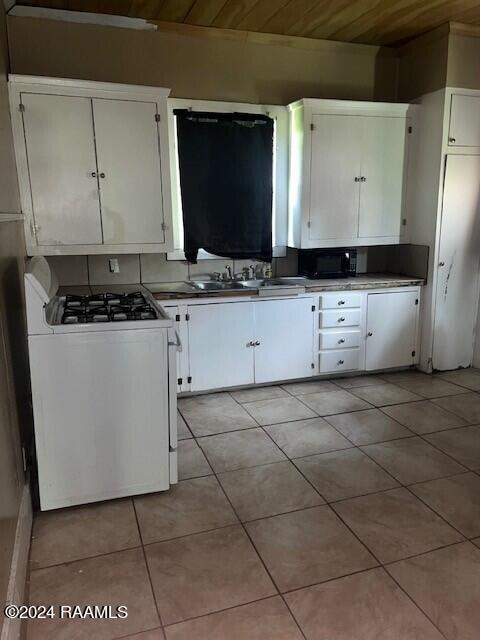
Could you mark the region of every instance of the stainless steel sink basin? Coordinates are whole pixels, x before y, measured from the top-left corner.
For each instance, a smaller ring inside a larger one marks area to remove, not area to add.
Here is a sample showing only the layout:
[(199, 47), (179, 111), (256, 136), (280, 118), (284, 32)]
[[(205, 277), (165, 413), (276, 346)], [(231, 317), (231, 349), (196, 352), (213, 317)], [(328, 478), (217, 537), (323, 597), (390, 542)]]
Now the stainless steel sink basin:
[(240, 282), (234, 281), (219, 282), (215, 281), (196, 281), (188, 283), (195, 288), (200, 290), (209, 291), (219, 291), (239, 289), (243, 289), (244, 287)]

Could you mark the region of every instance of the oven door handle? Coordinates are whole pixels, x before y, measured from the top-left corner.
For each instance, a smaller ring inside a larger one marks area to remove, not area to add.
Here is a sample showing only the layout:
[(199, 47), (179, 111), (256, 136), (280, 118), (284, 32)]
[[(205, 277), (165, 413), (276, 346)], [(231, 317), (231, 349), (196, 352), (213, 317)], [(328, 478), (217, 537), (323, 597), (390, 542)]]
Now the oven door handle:
[(180, 352), (182, 351), (182, 345), (178, 332), (174, 329), (171, 330), (174, 331), (176, 339), (176, 341), (175, 342), (171, 341), (168, 342), (168, 345), (171, 346), (175, 346), (177, 347), (177, 351)]

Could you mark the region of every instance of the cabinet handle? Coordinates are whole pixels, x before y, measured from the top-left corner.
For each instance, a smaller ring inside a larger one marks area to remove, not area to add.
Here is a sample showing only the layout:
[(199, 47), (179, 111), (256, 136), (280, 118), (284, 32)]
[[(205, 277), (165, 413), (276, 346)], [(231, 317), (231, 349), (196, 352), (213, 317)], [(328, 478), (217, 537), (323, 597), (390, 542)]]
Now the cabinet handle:
[(260, 346), (261, 342), (260, 344), (260, 341), (255, 341), (254, 346)]
[(345, 321), (345, 317), (340, 317), (338, 320), (338, 322), (343, 322)]
[(252, 341), (251, 341), (247, 343), (246, 346), (246, 347), (250, 347), (254, 346), (254, 342)]
[(452, 137), (450, 137), (449, 140), (450, 143), (454, 143), (456, 142), (456, 138)]
[(366, 182), (366, 180), (367, 180), (365, 176), (361, 176), (360, 181), (362, 182)]
[(355, 182), (360, 182), (360, 177), (356, 176), (354, 179)]
[(342, 338), (338, 340), (338, 344), (342, 344), (345, 343), (345, 339), (343, 338)]
[(92, 178), (93, 178), (97, 177), (97, 173), (95, 172), (91, 172), (91, 174), (90, 174)]
[(344, 305), (345, 303), (345, 301), (344, 300), (340, 300), (339, 302), (338, 300), (338, 305)]
[(445, 262), (444, 261), (440, 261), (438, 265), (440, 267), (441, 267), (445, 266)]
[(338, 365), (342, 365), (344, 364), (344, 360), (342, 359), (340, 359), (337, 364)]
[(372, 337), (373, 335), (373, 333), (369, 331), (367, 334), (368, 337)]
[(101, 172), (99, 175), (100, 178), (104, 179), (106, 177), (104, 172)]

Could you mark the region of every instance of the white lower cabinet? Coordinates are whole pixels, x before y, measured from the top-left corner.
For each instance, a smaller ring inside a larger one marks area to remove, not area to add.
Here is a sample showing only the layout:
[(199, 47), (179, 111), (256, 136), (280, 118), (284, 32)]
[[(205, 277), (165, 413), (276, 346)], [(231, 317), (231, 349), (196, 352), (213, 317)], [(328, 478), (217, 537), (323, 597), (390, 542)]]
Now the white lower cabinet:
[(171, 306), (166, 305), (163, 307), (169, 317), (175, 321), (175, 325), (176, 337), (180, 344), (180, 348), (177, 352), (177, 365), (176, 369), (177, 373), (177, 392), (189, 391), (189, 359), (188, 322), (188, 314), (186, 305), (179, 304)]
[(313, 325), (312, 298), (295, 298), (297, 299), (259, 301), (254, 303), (255, 327), (255, 339), (259, 344), (255, 346), (255, 382), (260, 383), (312, 376), (314, 367), (313, 352)]
[(367, 329), (365, 370), (374, 370), (413, 365), (416, 361), (416, 350), (419, 295), (417, 291), (398, 291), (382, 293), (368, 293), (367, 298)]
[(188, 305), (189, 362), (190, 360), (191, 392), (218, 388), (252, 384), (254, 380), (254, 338), (254, 303), (249, 302)]

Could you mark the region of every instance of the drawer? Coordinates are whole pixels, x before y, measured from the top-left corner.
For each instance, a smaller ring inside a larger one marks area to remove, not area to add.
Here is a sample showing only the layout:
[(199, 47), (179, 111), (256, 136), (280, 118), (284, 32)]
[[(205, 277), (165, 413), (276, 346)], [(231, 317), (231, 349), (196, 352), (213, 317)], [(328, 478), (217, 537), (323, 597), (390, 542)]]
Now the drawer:
[(359, 358), (360, 350), (358, 348), (354, 349), (333, 350), (319, 353), (319, 373), (332, 372), (337, 372), (359, 369)]
[(319, 309), (332, 309), (348, 307), (361, 307), (361, 294), (357, 293), (343, 292), (338, 292), (334, 293), (327, 293), (319, 296)]
[(359, 347), (360, 343), (360, 330), (327, 330), (319, 332), (319, 350), (330, 349), (342, 349), (355, 347)]
[(340, 310), (334, 309), (329, 310), (323, 310), (319, 312), (320, 319), (319, 320), (319, 328), (335, 328), (347, 326), (358, 326), (360, 323), (360, 309), (344, 309)]

